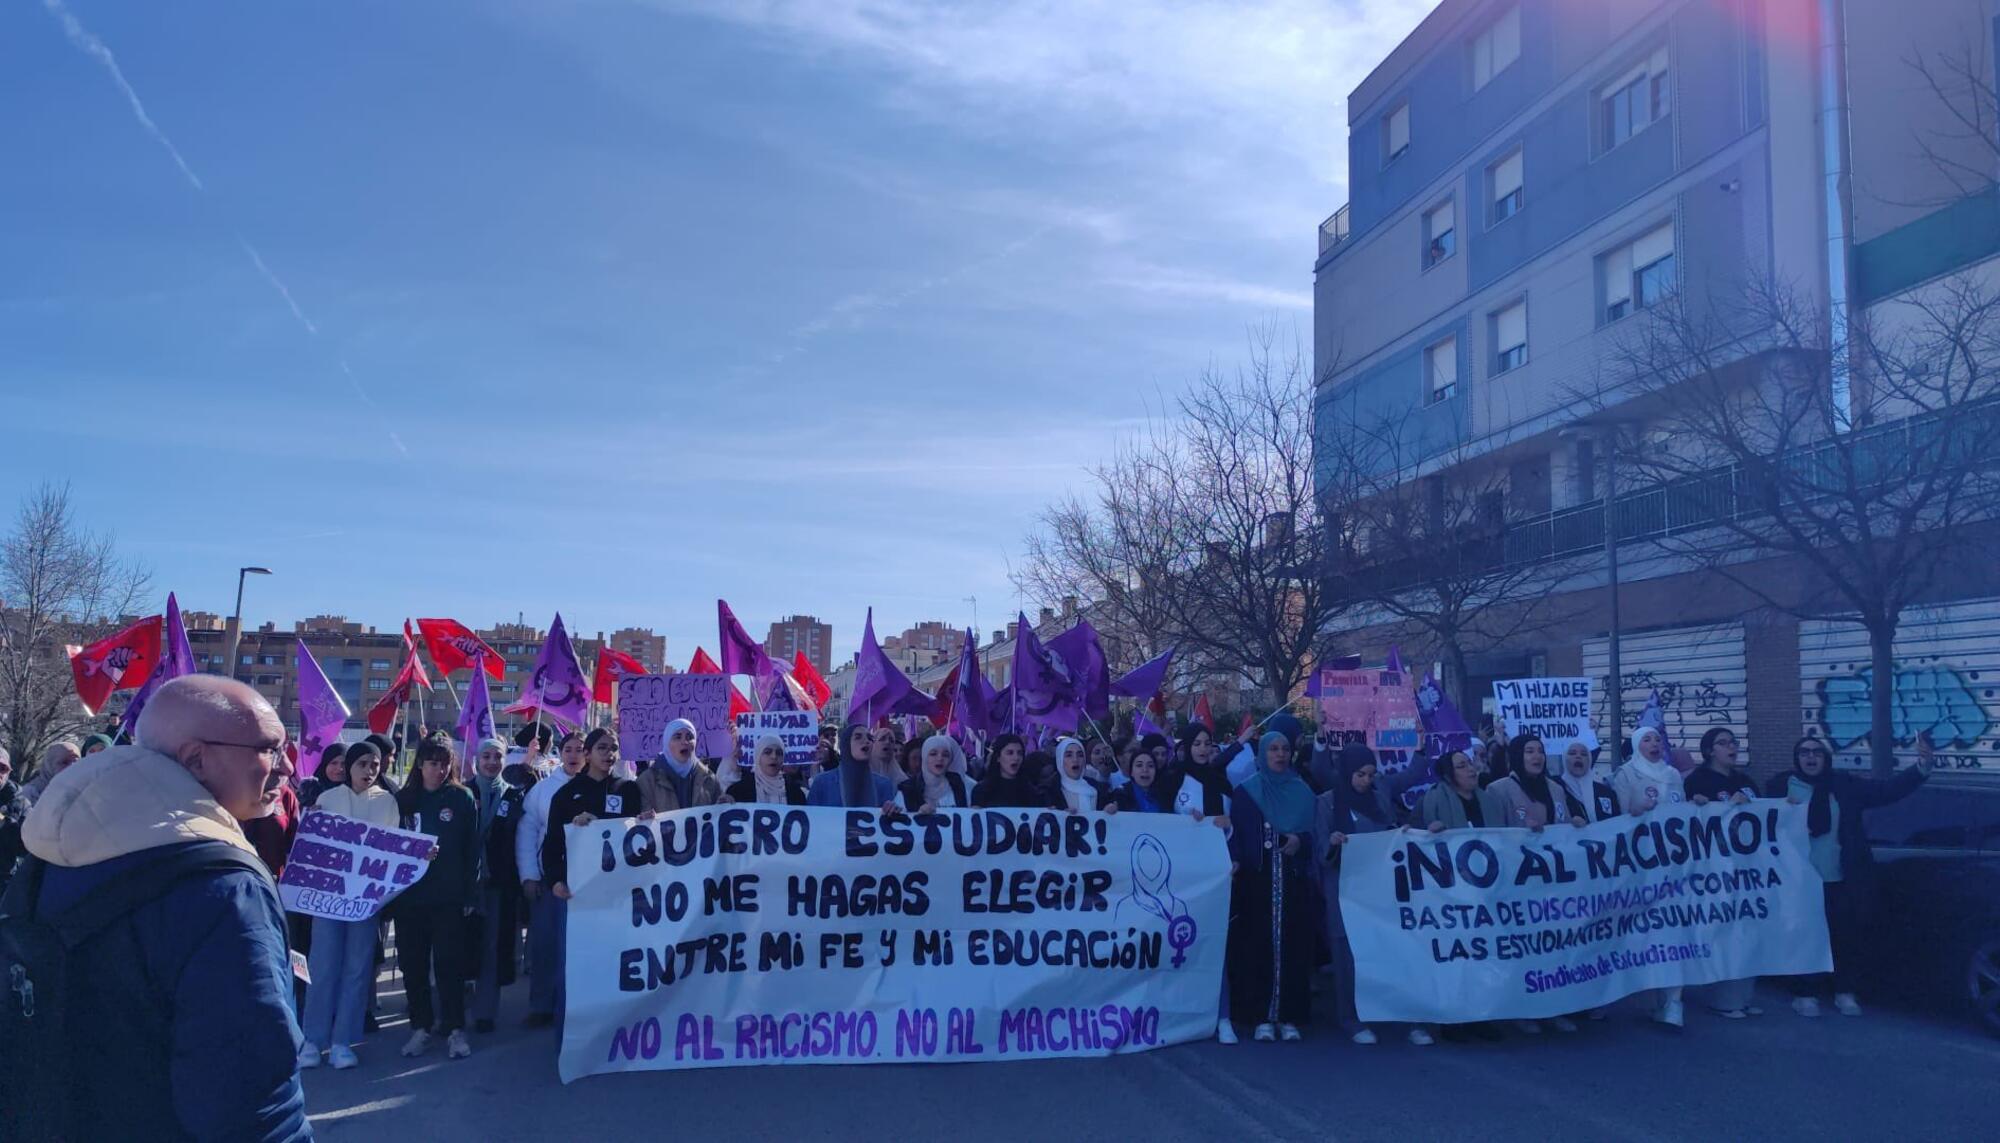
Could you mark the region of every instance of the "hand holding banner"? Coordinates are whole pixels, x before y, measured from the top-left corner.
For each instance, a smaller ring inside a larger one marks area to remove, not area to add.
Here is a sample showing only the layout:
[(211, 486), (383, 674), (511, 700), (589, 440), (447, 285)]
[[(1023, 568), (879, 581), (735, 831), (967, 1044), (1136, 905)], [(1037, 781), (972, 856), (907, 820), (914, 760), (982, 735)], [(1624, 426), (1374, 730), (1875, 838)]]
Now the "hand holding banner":
[(319, 810), (305, 811), (278, 887), (285, 910), (337, 920), (360, 921), (369, 919), (426, 873), (438, 846), (430, 834), (377, 826)]

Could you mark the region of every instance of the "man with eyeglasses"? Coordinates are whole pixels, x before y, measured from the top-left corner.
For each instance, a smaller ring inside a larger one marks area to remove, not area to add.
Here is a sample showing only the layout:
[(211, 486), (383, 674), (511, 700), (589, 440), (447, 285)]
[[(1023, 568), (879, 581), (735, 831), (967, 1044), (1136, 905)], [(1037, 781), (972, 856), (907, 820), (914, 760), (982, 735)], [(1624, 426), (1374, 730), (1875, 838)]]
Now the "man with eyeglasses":
[(18, 1121), (27, 1111), (0, 1108), (0, 1137), (310, 1140), (296, 1064), (302, 1037), (292, 1013), (292, 979), (284, 918), (275, 884), (242, 827), (269, 814), (283, 794), (286, 731), (267, 701), (239, 681), (196, 674), (169, 681), (152, 696), (138, 722), (135, 744), (111, 747), (55, 776), (22, 828), (27, 852), (0, 913), (76, 930), (57, 974), (31, 954), (23, 974), (43, 980), (34, 1005), (61, 1016), (52, 1025), (29, 1022), (32, 1077), (10, 1077), (43, 1094), (28, 1125)]

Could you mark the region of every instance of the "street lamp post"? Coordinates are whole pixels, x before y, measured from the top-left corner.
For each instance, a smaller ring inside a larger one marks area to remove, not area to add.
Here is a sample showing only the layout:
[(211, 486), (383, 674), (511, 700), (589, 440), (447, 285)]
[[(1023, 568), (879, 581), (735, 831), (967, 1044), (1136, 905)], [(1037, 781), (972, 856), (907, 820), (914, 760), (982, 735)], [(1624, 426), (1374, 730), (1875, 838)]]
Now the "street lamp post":
[(1623, 759), (1617, 743), (1623, 738), (1620, 588), (1620, 570), (1615, 508), (1617, 501), (1617, 430), (1611, 426), (1603, 435), (1605, 458), (1604, 527), (1609, 610), (1608, 671), (1609, 729), (1613, 737), (1614, 765)]
[(236, 674), (238, 654), (242, 627), (242, 604), (246, 577), (250, 574), (269, 575), (273, 573), (266, 567), (250, 566), (239, 568), (239, 580), (234, 612), (231, 624), (231, 634), (225, 666), (227, 677), (234, 678)]

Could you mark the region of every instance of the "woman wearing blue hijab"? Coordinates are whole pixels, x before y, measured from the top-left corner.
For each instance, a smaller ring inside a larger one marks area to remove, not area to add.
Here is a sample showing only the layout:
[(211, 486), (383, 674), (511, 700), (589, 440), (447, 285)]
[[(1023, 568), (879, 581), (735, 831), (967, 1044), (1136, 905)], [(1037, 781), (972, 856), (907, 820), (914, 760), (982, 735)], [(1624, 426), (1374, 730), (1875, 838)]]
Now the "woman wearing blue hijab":
[(1316, 806), (1315, 793), (1292, 768), (1292, 742), (1286, 734), (1273, 730), (1258, 740), (1255, 771), (1237, 787), (1233, 800), (1232, 857), (1237, 866), (1233, 900), (1236, 914), (1230, 935), (1234, 995), (1230, 1011), (1258, 1018), (1254, 1039), (1298, 1041), (1310, 1010), (1309, 978), (1314, 948), (1309, 872)]

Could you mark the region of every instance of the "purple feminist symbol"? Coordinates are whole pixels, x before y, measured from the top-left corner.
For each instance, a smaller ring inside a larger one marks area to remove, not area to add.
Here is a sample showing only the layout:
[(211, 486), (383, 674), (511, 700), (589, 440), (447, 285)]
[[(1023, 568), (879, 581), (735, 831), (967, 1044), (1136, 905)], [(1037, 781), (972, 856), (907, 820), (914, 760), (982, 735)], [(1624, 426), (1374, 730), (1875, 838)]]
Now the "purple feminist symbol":
[(1134, 839), (1131, 854), (1132, 890), (1124, 900), (1166, 922), (1166, 942), (1173, 951), (1170, 966), (1178, 969), (1186, 962), (1186, 950), (1193, 945), (1198, 935), (1198, 928), (1185, 903), (1171, 892), (1172, 863), (1165, 846), (1149, 833)]

